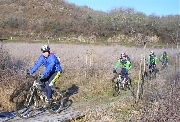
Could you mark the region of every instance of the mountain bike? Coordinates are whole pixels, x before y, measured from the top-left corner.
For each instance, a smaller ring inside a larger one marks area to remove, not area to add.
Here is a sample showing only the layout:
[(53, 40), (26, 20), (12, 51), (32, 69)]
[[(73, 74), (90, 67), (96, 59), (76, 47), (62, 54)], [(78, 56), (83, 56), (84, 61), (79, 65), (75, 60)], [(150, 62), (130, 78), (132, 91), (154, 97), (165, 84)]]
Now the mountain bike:
[(26, 119), (33, 116), (33, 114), (37, 111), (35, 110), (42, 109), (46, 109), (51, 113), (59, 113), (62, 109), (63, 111), (63, 95), (60, 91), (59, 88), (54, 86), (52, 87), (53, 91), (52, 97), (50, 101), (48, 108), (45, 102), (45, 98), (46, 96), (42, 90), (41, 91), (41, 87), (46, 87), (41, 84), (39, 84), (40, 77), (39, 79), (38, 76), (30, 76), (33, 81), (31, 80), (28, 81), (28, 83), (32, 83), (31, 84), (28, 90), (27, 89), (20, 92), (15, 99), (14, 104), (14, 108), (16, 115), (20, 117), (21, 118)]
[(113, 79), (112, 78), (113, 86), (113, 96), (118, 96), (120, 94), (121, 90), (128, 90), (126, 89), (130, 90), (131, 84), (131, 80), (128, 76), (127, 82), (126, 80), (126, 83), (121, 82), (124, 80), (125, 76), (125, 74), (119, 73), (120, 74), (115, 73), (115, 75)]

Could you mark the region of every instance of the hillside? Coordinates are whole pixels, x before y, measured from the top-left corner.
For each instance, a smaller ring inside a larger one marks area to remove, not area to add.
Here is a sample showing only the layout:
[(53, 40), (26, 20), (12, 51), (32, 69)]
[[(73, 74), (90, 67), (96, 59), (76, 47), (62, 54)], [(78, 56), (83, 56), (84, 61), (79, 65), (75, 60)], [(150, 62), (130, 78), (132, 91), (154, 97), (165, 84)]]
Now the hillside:
[[(64, 0), (7, 0), (0, 0), (0, 10), (1, 8), (0, 17), (0, 28), (2, 28), (0, 31), (0, 38), (21, 37), (31, 39), (44, 39), (51, 38), (55, 40), (62, 38), (66, 41), (68, 40), (62, 37), (71, 37), (69, 40), (73, 40), (74, 41), (73, 37), (77, 38), (81, 36), (86, 37), (95, 36), (97, 40), (104, 42), (110, 38), (114, 38), (122, 42), (128, 38), (133, 38), (133, 41), (137, 41), (141, 42), (148, 39), (147, 38), (156, 36), (158, 38), (158, 42), (169, 43), (173, 43), (177, 44), (180, 40), (180, 29), (179, 25), (180, 15), (171, 16), (173, 15), (159, 17), (154, 15), (147, 16), (140, 12), (136, 12), (131, 8), (119, 8), (112, 10), (108, 13), (105, 13), (101, 11), (95, 11), (90, 8), (86, 6), (78, 6), (74, 4), (69, 3)], [(121, 36), (125, 37), (122, 41)]]

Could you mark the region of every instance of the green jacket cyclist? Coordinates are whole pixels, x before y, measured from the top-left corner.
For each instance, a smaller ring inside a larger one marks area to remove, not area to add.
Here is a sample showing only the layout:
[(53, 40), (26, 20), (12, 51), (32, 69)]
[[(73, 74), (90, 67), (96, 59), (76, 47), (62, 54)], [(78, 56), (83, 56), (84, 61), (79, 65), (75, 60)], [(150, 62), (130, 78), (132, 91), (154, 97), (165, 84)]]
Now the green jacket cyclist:
[(123, 83), (127, 83), (128, 76), (128, 72), (131, 68), (131, 64), (129, 56), (128, 58), (127, 55), (124, 53), (122, 53), (120, 59), (117, 61), (115, 66), (113, 70), (113, 73), (118, 73), (116, 71), (119, 66), (122, 65), (121, 74), (125, 75), (125, 79), (124, 77)]
[(167, 69), (168, 67), (168, 62), (169, 58), (165, 50), (163, 53), (164, 54), (160, 56), (160, 60), (162, 63), (162, 67), (164, 64)]
[(156, 67), (157, 63), (157, 58), (153, 51), (151, 51), (149, 56), (148, 57), (147, 61), (147, 65), (149, 65), (149, 69), (151, 69), (152, 68), (156, 73), (157, 71)]

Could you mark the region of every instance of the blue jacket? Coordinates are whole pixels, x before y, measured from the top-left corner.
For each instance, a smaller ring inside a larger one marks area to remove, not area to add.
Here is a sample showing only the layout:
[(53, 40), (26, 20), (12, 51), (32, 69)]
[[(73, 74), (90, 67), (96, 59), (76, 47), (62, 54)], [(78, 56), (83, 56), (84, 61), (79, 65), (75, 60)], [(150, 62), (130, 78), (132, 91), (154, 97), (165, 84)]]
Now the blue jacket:
[(50, 74), (51, 73), (57, 72), (61, 72), (62, 74), (62, 69), (60, 65), (60, 63), (55, 54), (51, 53), (50, 53), (46, 59), (42, 54), (38, 59), (38, 60), (31, 70), (30, 69), (30, 74), (32, 74), (37, 71), (39, 67), (43, 65), (46, 67), (45, 71), (41, 74), (45, 76), (46, 76)]

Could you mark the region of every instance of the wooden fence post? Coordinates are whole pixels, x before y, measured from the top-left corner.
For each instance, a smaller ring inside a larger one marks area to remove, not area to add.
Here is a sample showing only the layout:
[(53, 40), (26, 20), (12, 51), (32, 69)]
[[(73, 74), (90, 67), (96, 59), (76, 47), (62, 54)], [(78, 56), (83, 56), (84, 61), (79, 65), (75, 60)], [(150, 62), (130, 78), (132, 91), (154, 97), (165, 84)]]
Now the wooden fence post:
[(146, 68), (146, 59), (145, 55), (146, 47), (146, 42), (144, 45), (144, 50), (143, 63), (143, 67), (144, 65), (143, 71), (145, 74)]
[(142, 69), (141, 71), (142, 63), (142, 55), (141, 53), (140, 66), (139, 74), (138, 87), (136, 97), (136, 102), (140, 101), (139, 100), (139, 92), (141, 79), (141, 75)]
[(175, 73), (176, 73), (179, 67), (178, 66), (179, 62), (178, 64), (178, 55), (176, 55), (175, 64)]
[(179, 70), (178, 70), (180, 73), (180, 53), (178, 56), (178, 66)]
[(92, 42), (90, 42), (90, 68), (93, 64), (93, 60), (92, 51)]
[[(93, 53), (92, 53), (93, 52), (93, 49), (92, 49), (92, 42), (90, 42), (90, 49), (86, 51), (86, 72), (85, 72), (85, 77), (87, 78), (88, 77), (88, 73), (90, 73), (89, 71), (90, 71), (90, 69), (92, 70), (92, 66), (93, 66)], [(91, 68), (89, 69), (89, 68)], [(91, 73), (92, 73), (92, 72)]]
[(87, 78), (87, 74), (88, 66), (88, 49), (86, 52), (86, 61), (85, 59), (86, 63), (85, 62), (86, 66), (86, 70), (85, 68), (86, 71), (85, 72), (85, 78)]

